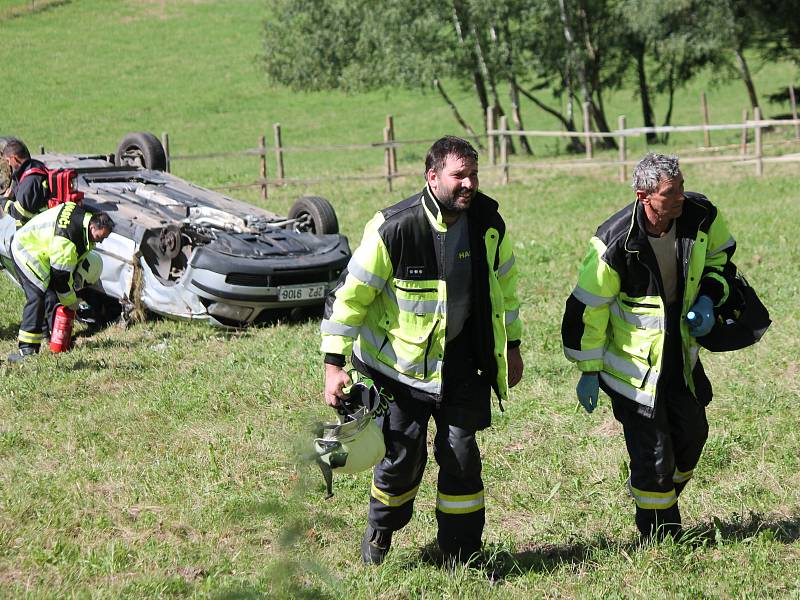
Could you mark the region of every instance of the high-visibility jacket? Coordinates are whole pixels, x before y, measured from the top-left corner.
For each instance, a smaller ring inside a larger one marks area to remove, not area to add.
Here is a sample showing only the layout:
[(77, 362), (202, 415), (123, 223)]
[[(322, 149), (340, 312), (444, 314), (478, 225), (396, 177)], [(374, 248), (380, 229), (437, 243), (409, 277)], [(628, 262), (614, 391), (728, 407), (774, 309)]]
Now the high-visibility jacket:
[[(370, 367), (396, 381), (437, 397), (442, 395), (442, 367), (445, 356), (447, 317), (447, 288), (444, 272), (444, 260), (436, 250), (435, 233), (447, 231), (438, 204), (427, 187), (422, 192), (377, 213), (366, 225), (361, 244), (354, 253), (336, 288), (329, 295), (321, 327), (323, 352), (336, 355), (353, 355)], [(516, 292), (517, 271), (511, 242), (495, 201), (478, 192), (466, 214), (468, 219), (472, 276), (472, 346), (475, 350), (478, 367), (501, 400), (507, 398), (507, 347), (518, 346), (522, 331)]]
[(44, 293), (51, 286), (58, 296), (59, 302), (66, 306), (75, 304), (78, 300), (74, 290), (73, 273), (84, 256), (96, 245), (88, 239), (89, 222), (91, 214), (75, 203), (68, 202), (47, 210), (32, 219), (17, 232), (12, 243), (12, 253), (16, 265), (34, 285)]
[[(641, 405), (645, 414), (652, 414), (657, 399), (659, 376), (662, 371), (666, 325), (664, 290), (656, 257), (647, 239), (643, 204), (638, 200), (613, 216), (598, 228), (579, 271), (578, 283), (567, 300), (562, 325), (562, 338), (565, 355), (583, 371), (599, 371), (602, 384), (612, 391)], [(702, 391), (695, 384), (702, 371), (698, 358), (699, 345), (689, 334), (685, 316), (699, 295), (708, 295), (717, 307), (728, 299), (731, 261), (736, 245), (719, 211), (702, 195), (687, 191), (681, 216), (675, 220), (679, 287), (681, 300), (680, 334), (683, 358), (683, 377), (696, 398)], [(710, 385), (707, 398), (697, 398), (705, 402), (710, 401)]]
[(42, 212), (48, 208), (49, 191), (45, 165), (38, 160), (28, 159), (17, 168), (12, 177), (11, 194), (4, 204), (4, 211), (15, 219), (17, 230), (36, 215)]

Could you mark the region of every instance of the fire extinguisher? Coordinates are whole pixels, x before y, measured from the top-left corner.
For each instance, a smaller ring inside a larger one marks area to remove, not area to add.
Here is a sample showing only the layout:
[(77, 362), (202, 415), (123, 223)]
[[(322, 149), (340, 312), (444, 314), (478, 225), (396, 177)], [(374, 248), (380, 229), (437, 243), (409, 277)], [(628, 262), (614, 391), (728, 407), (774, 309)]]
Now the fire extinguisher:
[(72, 329), (76, 312), (60, 304), (55, 311), (54, 324), (51, 332), (50, 345), (50, 350), (55, 353), (68, 351), (71, 347)]

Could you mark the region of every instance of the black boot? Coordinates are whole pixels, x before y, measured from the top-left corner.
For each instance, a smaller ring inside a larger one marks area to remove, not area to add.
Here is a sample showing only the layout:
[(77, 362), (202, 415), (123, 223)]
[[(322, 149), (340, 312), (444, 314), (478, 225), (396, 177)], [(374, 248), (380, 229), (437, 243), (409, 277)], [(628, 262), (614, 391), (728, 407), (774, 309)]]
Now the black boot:
[(677, 503), (670, 508), (661, 510), (651, 509), (643, 509), (637, 506), (635, 520), (643, 542), (652, 540), (659, 541), (663, 540), (668, 536), (677, 541), (680, 537), (682, 532), (680, 511)]
[(377, 530), (368, 524), (361, 541), (361, 553), (362, 561), (366, 564), (380, 565), (384, 560), (390, 549), (392, 537), (392, 531), (386, 530)]
[(8, 357), (8, 361), (12, 363), (15, 362), (19, 362), (33, 355), (38, 354), (39, 350), (39, 345), (21, 345), (17, 353), (11, 354)]

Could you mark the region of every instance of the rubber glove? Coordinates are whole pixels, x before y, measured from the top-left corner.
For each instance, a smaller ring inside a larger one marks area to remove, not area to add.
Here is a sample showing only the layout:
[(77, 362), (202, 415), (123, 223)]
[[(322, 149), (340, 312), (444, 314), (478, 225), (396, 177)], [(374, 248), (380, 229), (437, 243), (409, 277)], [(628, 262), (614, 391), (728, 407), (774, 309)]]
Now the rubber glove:
[(689, 327), (689, 332), (692, 337), (701, 337), (709, 333), (713, 327), (715, 320), (712, 301), (708, 296), (702, 295), (697, 298), (693, 306), (688, 311), (686, 317)]
[(576, 390), (579, 401), (587, 413), (592, 413), (597, 406), (599, 394), (599, 378), (596, 372), (587, 372), (582, 374), (577, 385)]

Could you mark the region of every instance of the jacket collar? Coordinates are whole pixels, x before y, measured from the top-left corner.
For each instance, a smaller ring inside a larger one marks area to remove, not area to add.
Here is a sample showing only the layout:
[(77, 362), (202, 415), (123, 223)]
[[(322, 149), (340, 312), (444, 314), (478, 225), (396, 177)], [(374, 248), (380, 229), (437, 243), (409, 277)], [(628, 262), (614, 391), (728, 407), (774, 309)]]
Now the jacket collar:
[[(694, 200), (692, 193), (686, 193), (682, 215), (676, 219), (672, 226), (675, 227), (676, 238), (695, 237), (700, 226), (707, 216), (708, 209)], [(640, 200), (636, 199), (633, 204), (630, 223), (624, 246), (628, 252), (639, 252), (649, 245), (647, 240), (646, 217), (643, 204)]]
[(447, 227), (442, 218), (441, 206), (435, 196), (435, 195), (428, 184), (421, 193), (421, 201), (425, 210), (426, 215), (432, 227), (438, 231), (446, 231)]

